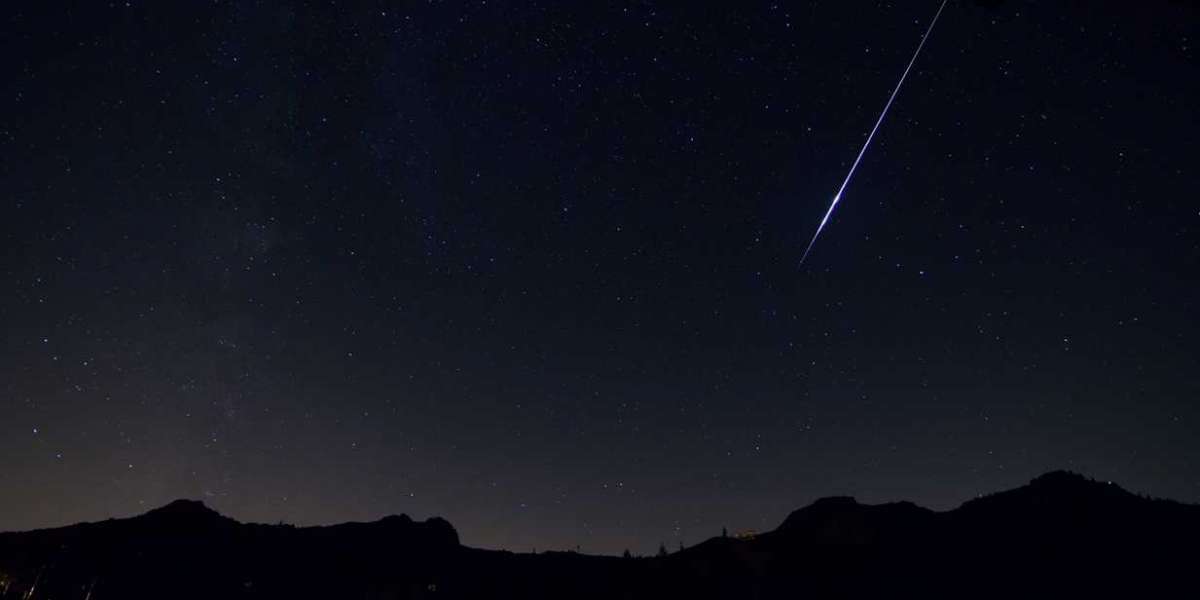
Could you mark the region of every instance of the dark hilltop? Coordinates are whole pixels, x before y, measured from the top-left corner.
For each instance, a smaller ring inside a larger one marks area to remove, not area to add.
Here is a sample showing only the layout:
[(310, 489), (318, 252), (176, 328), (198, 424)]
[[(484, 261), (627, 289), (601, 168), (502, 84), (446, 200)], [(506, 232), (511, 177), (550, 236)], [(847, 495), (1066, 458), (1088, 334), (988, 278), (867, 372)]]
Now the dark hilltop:
[(192, 500), (179, 500), (136, 517), (0, 535), (0, 599), (33, 599), (266, 598), (625, 598), (1158, 597), (1197, 589), (1193, 574), (1200, 531), (1200, 506), (1138, 496), (1116, 485), (1061, 471), (1044, 474), (1022, 487), (974, 499), (951, 511), (936, 512), (905, 502), (865, 506), (848, 497), (824, 498), (787, 516), (775, 530), (751, 536), (716, 537), (692, 547), (651, 557), (590, 556), (571, 552), (516, 553), (463, 547), (452, 525), (439, 517), (417, 522), (403, 514), (373, 522), (314, 527), (238, 523)]

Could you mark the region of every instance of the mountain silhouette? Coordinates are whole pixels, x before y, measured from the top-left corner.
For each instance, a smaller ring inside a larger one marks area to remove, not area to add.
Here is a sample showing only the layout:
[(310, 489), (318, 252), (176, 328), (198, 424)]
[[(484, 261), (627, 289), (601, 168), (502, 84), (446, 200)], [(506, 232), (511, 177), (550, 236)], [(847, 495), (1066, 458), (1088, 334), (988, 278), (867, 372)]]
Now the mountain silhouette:
[(1061, 471), (1041, 475), (1025, 486), (973, 499), (953, 510), (937, 512), (907, 502), (867, 505), (848, 497), (825, 498), (789, 514), (776, 529), (753, 536), (717, 537), (678, 552), (648, 558), (589, 556), (571, 552), (527, 554), (463, 547), (454, 528), (441, 518), (416, 521), (403, 514), (371, 522), (312, 527), (239, 523), (194, 500), (179, 500), (136, 517), (0, 535), (0, 600), (68, 599), (363, 598), (945, 598), (1193, 596), (1198, 586), (1191, 574), (1199, 557), (1200, 506), (1143, 497), (1108, 483)]

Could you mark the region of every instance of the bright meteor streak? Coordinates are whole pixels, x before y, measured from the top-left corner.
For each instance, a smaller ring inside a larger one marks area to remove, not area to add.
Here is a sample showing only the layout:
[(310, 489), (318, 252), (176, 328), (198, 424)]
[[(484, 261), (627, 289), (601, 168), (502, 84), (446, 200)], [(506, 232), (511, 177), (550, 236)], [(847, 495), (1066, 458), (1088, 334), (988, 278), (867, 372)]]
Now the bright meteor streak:
[(799, 266), (803, 265), (820, 234), (828, 222), (841, 197), (886, 115), (933, 29), (948, 0), (942, 0), (939, 7), (902, 74), (869, 134), (837, 192), (800, 260)]

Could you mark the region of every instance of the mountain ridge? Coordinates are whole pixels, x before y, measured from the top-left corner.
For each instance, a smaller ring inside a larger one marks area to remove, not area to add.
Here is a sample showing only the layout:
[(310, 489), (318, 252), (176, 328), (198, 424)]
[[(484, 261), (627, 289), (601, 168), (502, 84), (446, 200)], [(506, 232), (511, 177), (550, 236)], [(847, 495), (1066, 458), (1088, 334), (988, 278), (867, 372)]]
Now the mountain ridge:
[[(1102, 482), (1068, 470), (1052, 470), (1037, 476), (1024, 485), (968, 499), (952, 509), (937, 510), (925, 507), (908, 500), (900, 500), (869, 504), (859, 502), (855, 496), (837, 495), (820, 497), (808, 504), (789, 513), (775, 530), (787, 526), (789, 521), (808, 512), (853, 508), (914, 508), (924, 512), (942, 514), (949, 513), (997, 496), (1053, 488), (1058, 492), (1071, 489), (1073, 494), (1084, 488), (1113, 490), (1132, 498), (1156, 502), (1164, 502), (1188, 506), (1192, 504), (1169, 499), (1137, 495), (1112, 482)], [(406, 513), (391, 513), (374, 520), (362, 521), (348, 521), (324, 524), (300, 525), (281, 522), (273, 524), (253, 521), (239, 521), (210, 507), (202, 500), (187, 498), (177, 498), (162, 505), (134, 515), (23, 530), (0, 531), (0, 535), (31, 533), (80, 526), (141, 519), (169, 518), (173, 520), (222, 520), (244, 525), (282, 526), (298, 529), (310, 529), (388, 523), (426, 523), (431, 521), (452, 526), (448, 520), (439, 516), (431, 516), (419, 522)]]
[[(968, 588), (975, 581), (993, 581), (1000, 572), (1008, 574), (994, 590), (1030, 597), (1032, 588), (1051, 594), (1103, 594), (1117, 590), (1145, 594), (1147, 582), (1174, 582), (1198, 556), (1192, 541), (1200, 536), (1200, 505), (1148, 498), (1069, 472), (1052, 470), (1019, 487), (974, 498), (951, 510), (936, 511), (905, 501), (865, 505), (848, 496), (822, 498), (788, 514), (774, 530), (738, 538), (716, 537), (666, 556), (643, 558), (582, 555), (574, 552), (527, 554), (463, 547), (454, 526), (440, 516), (417, 521), (402, 513), (374, 521), (300, 527), (237, 522), (196, 500), (180, 499), (136, 516), (32, 531), (0, 533), (0, 600), (16, 589), (22, 599), (79, 597), (86, 586), (90, 600), (109, 598), (324, 598), (521, 597), (525, 598), (790, 597), (804, 589), (819, 597), (872, 597), (911, 593), (928, 597), (988, 597), (989, 591)], [(1070, 578), (1071, 572), (1105, 572), (1105, 585)]]

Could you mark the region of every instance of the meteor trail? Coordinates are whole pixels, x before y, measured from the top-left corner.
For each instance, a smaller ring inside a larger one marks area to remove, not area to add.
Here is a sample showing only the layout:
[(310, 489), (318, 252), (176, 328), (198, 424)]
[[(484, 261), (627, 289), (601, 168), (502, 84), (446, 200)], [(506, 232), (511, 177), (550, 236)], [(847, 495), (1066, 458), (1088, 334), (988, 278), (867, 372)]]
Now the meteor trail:
[(862, 147), (838, 190), (801, 258), (798, 266), (802, 266), (841, 198), (854, 173), (898, 93), (948, 1), (942, 0), (940, 5), (901, 76), (881, 112)]

